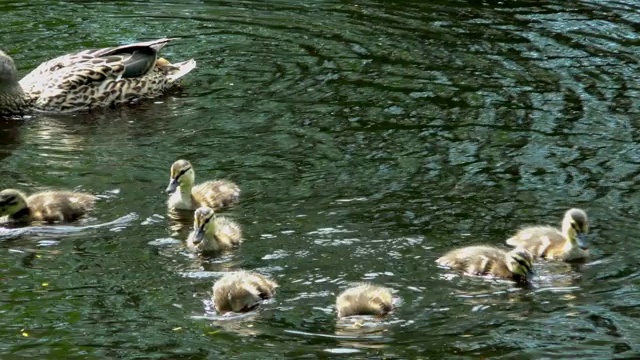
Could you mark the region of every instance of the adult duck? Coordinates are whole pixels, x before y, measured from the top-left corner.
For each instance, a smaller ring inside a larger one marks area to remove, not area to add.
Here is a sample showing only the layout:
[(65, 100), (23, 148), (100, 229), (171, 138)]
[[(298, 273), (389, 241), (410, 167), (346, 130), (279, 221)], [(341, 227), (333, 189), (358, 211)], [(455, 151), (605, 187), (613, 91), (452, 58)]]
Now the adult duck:
[(19, 81), (16, 67), (13, 59), (0, 50), (0, 115), (20, 115), (30, 111), (58, 113), (66, 113), (116, 105), (159, 96), (167, 89), (177, 84), (178, 80), (195, 68), (196, 63), (193, 59), (173, 64), (162, 58), (158, 58), (158, 51), (172, 39), (165, 38), (156, 40), (106, 48), (85, 50), (80, 52), (61, 56), (43, 63)]

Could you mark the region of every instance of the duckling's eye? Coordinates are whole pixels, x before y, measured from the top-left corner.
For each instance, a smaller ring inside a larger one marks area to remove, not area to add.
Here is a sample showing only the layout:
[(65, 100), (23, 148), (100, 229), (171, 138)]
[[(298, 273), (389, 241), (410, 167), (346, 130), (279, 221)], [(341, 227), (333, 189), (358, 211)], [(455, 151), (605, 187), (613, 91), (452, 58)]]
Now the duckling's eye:
[(581, 232), (581, 228), (580, 227), (577, 223), (573, 222), (572, 221), (571, 226), (576, 232)]
[(179, 178), (192, 168), (189, 167), (187, 168), (185, 168), (181, 170), (180, 171), (175, 177), (175, 179), (177, 179)]
[(201, 225), (202, 229), (203, 228), (209, 223), (212, 218), (213, 217), (209, 217), (205, 219), (204, 220)]
[(13, 198), (9, 198), (11, 199), (5, 199), (7, 200), (0, 201), (0, 205), (5, 206), (9, 206), (16, 205), (18, 203), (17, 199)]
[(519, 258), (515, 258), (516, 262), (517, 262), (527, 270), (527, 272), (531, 272), (529, 271), (531, 270), (529, 264), (525, 261)]

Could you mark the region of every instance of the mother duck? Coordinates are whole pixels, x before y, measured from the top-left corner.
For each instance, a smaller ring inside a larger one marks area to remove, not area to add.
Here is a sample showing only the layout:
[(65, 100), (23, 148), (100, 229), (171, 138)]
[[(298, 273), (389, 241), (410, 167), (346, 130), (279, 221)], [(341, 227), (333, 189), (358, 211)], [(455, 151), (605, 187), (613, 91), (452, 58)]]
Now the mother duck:
[(179, 79), (195, 68), (196, 63), (193, 59), (173, 64), (162, 58), (158, 58), (158, 51), (172, 39), (165, 38), (156, 40), (100, 49), (92, 49), (61, 56), (43, 63), (19, 81), (15, 64), (11, 57), (0, 50), (0, 115), (20, 115), (30, 111), (66, 113), (116, 105), (146, 98), (153, 98), (159, 96), (166, 90), (176, 84)]

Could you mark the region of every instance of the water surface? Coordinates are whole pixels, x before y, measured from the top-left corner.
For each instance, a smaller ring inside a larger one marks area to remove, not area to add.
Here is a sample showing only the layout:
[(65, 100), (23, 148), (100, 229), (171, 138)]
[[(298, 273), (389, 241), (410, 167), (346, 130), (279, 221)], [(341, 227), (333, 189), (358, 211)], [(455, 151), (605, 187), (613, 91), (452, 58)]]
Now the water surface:
[[(57, 2), (33, 1), (0, 3), (3, 49), (12, 55), (23, 75), (43, 61), (74, 50), (166, 37), (181, 37), (162, 51), (170, 61), (196, 58), (199, 68), (184, 80), (184, 88), (162, 99), (131, 108), (72, 116), (35, 116), (27, 120), (0, 122), (0, 187), (17, 187), (27, 191), (65, 187), (100, 194), (103, 198), (88, 224), (108, 222), (133, 212), (139, 218), (126, 226), (100, 228), (70, 236), (25, 236), (1, 243), (0, 356), (4, 359), (160, 359), (365, 358), (369, 359), (578, 358), (632, 358), (640, 356), (640, 284), (638, 240), (640, 157), (638, 143), (640, 6), (634, 1), (311, 1)], [(535, 223), (558, 225), (564, 210), (573, 206), (586, 208), (591, 218), (592, 258), (584, 265), (540, 264), (533, 289), (455, 276), (435, 266), (434, 259), (453, 247), (481, 243), (499, 245), (519, 226)], [(220, 257), (197, 257), (181, 246), (189, 228), (173, 231), (165, 207), (169, 165), (179, 157), (192, 160), (199, 180), (226, 177), (243, 187), (242, 204), (225, 213), (242, 223), (247, 240), (238, 250)], [(224, 321), (206, 312), (212, 284), (221, 272), (239, 268), (253, 269), (273, 277), (282, 285), (275, 299), (254, 315)], [(334, 297), (351, 282), (364, 280), (392, 287), (403, 302), (389, 318), (355, 330), (335, 321)]]

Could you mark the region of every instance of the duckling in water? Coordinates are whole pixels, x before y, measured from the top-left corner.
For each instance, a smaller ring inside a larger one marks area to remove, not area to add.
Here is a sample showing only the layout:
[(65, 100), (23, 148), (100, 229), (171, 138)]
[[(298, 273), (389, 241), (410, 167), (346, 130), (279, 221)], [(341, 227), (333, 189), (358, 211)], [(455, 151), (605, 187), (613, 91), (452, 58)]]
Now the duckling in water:
[(242, 242), (242, 234), (240, 226), (232, 220), (224, 217), (218, 217), (210, 207), (200, 207), (194, 213), (194, 220), (193, 229), (187, 239), (187, 246), (192, 250), (203, 252), (216, 252), (230, 249)]
[[(165, 192), (172, 194), (168, 201), (168, 207), (181, 210), (193, 210), (201, 206), (207, 206), (216, 210), (236, 204), (239, 200), (240, 190), (238, 186), (232, 182), (225, 180), (219, 180), (209, 181), (193, 186), (195, 179), (195, 173), (190, 162), (186, 160), (178, 160), (172, 164), (170, 171), (170, 182)], [(179, 192), (175, 190), (179, 188)]]
[(564, 216), (561, 230), (548, 226), (540, 226), (528, 227), (520, 230), (513, 236), (505, 241), (507, 244), (512, 246), (523, 247), (530, 251), (533, 255), (540, 258), (564, 260), (567, 261), (583, 259), (587, 258), (589, 254), (587, 240), (587, 236), (589, 225), (587, 214), (581, 209), (573, 208), (566, 211)]
[(25, 224), (33, 222), (43, 222), (47, 223), (62, 222), (70, 222), (78, 219), (94, 208), (96, 197), (90, 194), (70, 191), (48, 191), (36, 193), (27, 197), (24, 193), (14, 189), (6, 189), (0, 192), (0, 217), (6, 216), (10, 222)]
[(517, 282), (527, 282), (532, 273), (533, 256), (525, 249), (519, 247), (508, 252), (491, 246), (471, 246), (452, 250), (436, 260), (439, 265), (462, 271), (468, 274), (475, 275), (490, 276), (514, 280)]
[(336, 306), (339, 318), (357, 315), (369, 315), (382, 316), (388, 314), (393, 308), (393, 299), (390, 290), (386, 288), (370, 284), (362, 284), (357, 286), (349, 288), (342, 292), (336, 299)]
[(261, 301), (273, 297), (275, 290), (278, 286), (277, 283), (256, 272), (243, 270), (229, 273), (220, 278), (213, 286), (213, 302), (218, 313), (223, 314), (229, 312), (233, 312), (237, 313), (250, 311), (257, 307)]

